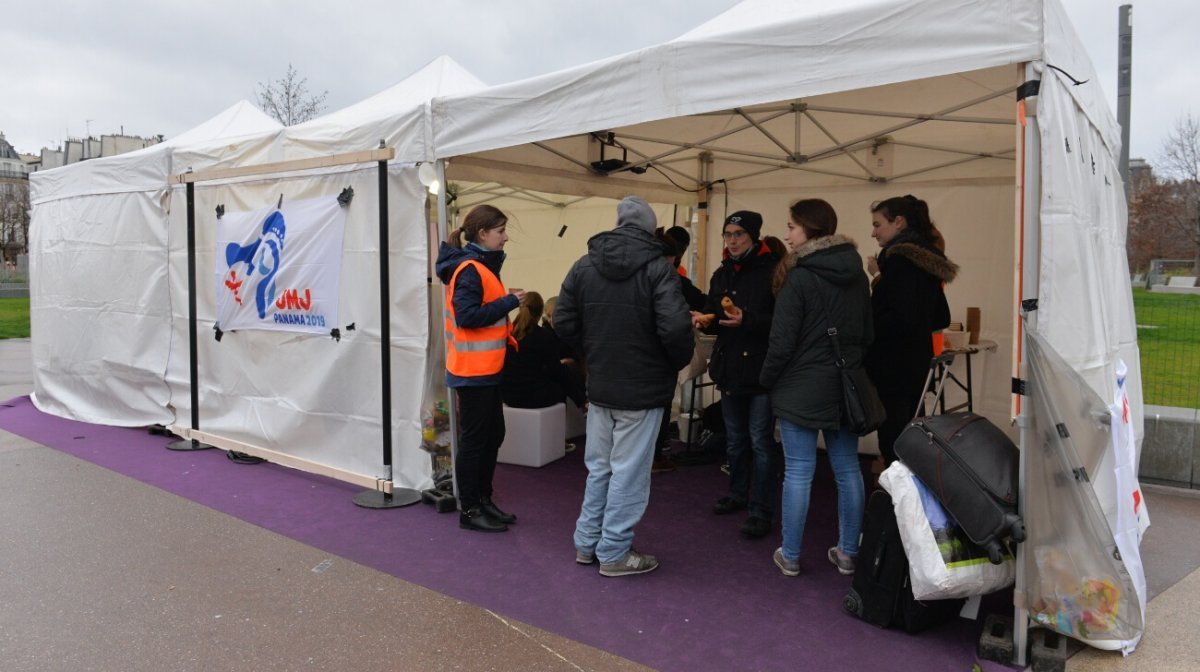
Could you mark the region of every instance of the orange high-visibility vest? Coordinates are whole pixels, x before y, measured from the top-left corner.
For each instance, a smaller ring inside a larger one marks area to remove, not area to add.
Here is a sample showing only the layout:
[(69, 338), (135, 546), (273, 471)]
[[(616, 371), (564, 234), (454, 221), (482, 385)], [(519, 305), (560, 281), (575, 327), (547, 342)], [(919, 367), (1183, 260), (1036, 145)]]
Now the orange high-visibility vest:
[(446, 369), (455, 376), (470, 377), (498, 374), (503, 368), (506, 346), (510, 341), (517, 346), (511, 335), (511, 327), (507, 315), (491, 325), (479, 328), (462, 328), (457, 325), (453, 303), (453, 298), (458, 276), (468, 265), (473, 265), (481, 278), (483, 293), (482, 303), (486, 304), (504, 297), (508, 294), (499, 278), (482, 263), (475, 260), (467, 260), (456, 269), (447, 287), (445, 302), (445, 329), (447, 345)]

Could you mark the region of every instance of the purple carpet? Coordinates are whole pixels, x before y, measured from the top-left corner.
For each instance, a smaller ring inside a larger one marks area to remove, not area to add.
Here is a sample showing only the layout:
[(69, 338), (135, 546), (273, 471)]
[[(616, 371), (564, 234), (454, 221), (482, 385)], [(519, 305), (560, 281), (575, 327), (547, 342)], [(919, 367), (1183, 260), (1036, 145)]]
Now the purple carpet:
[[(661, 670), (749, 670), (804, 669), (965, 671), (971, 669), (982, 621), (955, 620), (914, 636), (877, 628), (846, 615), (840, 607), (851, 578), (839, 576), (823, 555), (836, 541), (835, 496), (827, 463), (820, 465), (812, 497), (799, 578), (782, 577), (770, 558), (779, 541), (778, 530), (763, 540), (746, 540), (736, 531), (742, 516), (713, 516), (710, 505), (725, 492), (726, 480), (715, 465), (687, 467), (654, 477), (648, 514), (636, 530), (635, 546), (659, 557), (663, 567), (649, 575), (616, 579), (600, 578), (595, 568), (574, 564), (571, 538), (586, 475), (580, 450), (540, 470), (500, 465), (495, 484), (497, 501), (521, 519), (507, 534), (487, 535), (458, 530), (456, 514), (438, 514), (425, 504), (383, 512), (354, 506), (355, 486), (269, 464), (249, 466), (230, 463), (222, 451), (174, 452), (163, 449), (168, 440), (139, 430), (78, 423), (39, 412), (25, 396), (0, 406), (0, 428), (358, 563)], [(985, 600), (985, 610), (1002, 611), (1002, 600)], [(984, 670), (1008, 670), (1005, 666), (981, 662)]]

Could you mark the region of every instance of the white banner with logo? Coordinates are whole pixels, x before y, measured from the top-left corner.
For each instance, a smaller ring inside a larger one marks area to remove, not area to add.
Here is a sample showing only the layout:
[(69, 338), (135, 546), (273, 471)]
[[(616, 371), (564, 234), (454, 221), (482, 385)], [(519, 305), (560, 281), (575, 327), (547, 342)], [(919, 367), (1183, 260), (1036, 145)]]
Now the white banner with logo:
[(225, 332), (243, 329), (276, 330), (326, 334), (337, 325), (340, 274), (347, 206), (341, 206), (335, 196), (281, 203), (280, 207), (248, 212), (227, 213), (218, 219), (215, 256), (217, 327)]

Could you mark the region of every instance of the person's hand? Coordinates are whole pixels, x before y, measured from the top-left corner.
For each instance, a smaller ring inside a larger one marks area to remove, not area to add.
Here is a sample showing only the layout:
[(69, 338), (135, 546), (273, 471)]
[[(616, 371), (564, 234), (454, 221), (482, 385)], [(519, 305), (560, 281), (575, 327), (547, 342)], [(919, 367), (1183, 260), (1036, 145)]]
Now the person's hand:
[(526, 292), (522, 289), (514, 288), (510, 288), (509, 290), (511, 294), (517, 297), (519, 304), (523, 306), (525, 304), (525, 300)]
[(740, 308), (735, 307), (731, 310), (724, 310), (727, 319), (718, 320), (718, 325), (725, 327), (739, 327), (742, 325), (744, 314)]
[(879, 274), (879, 270), (878, 261), (875, 256), (868, 256), (867, 259), (867, 269), (869, 274), (872, 278)]
[(589, 402), (585, 400), (582, 406), (580, 407), (583, 414), (587, 414), (589, 410)]
[(711, 323), (715, 315), (711, 314), (705, 314), (695, 311), (689, 311), (691, 318), (693, 328), (698, 329), (707, 328)]

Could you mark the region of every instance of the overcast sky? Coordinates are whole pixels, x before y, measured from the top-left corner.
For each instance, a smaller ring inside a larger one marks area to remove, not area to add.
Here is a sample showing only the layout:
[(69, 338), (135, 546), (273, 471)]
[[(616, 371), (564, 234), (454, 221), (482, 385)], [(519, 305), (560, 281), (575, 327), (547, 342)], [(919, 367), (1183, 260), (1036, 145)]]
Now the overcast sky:
[[(308, 81), (310, 91), (328, 91), (328, 111), (339, 109), (391, 86), (441, 53), (447, 54), (489, 85), (524, 78), (670, 40), (736, 4), (736, 0), (349, 0), (337, 3), (312, 0), (204, 0), (200, 2), (115, 0), (0, 1), (0, 131), (21, 152), (34, 153), (44, 146), (57, 147), (64, 137), (91, 134), (175, 135), (207, 119), (239, 99), (255, 100), (256, 84), (282, 77), (290, 62)], [(1196, 0), (1143, 0), (1135, 3), (1132, 156), (1156, 160), (1167, 131), (1185, 113), (1200, 115), (1200, 39), (1200, 3)], [(1094, 63), (1115, 116), (1118, 0), (1062, 0)]]

